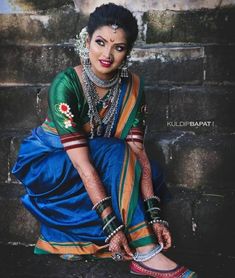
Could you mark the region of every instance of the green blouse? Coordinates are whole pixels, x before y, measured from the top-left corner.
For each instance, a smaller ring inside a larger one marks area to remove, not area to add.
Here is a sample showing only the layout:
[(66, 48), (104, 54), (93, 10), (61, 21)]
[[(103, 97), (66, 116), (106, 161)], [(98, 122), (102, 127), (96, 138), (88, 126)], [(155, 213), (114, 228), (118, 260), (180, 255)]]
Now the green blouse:
[[(89, 136), (90, 129), (88, 113), (88, 104), (84, 95), (80, 81), (74, 68), (69, 67), (57, 75), (51, 84), (48, 97), (48, 103), (49, 105), (46, 119), (42, 125), (43, 129), (45, 130), (59, 135), (66, 150), (67, 149), (85, 146), (87, 145), (86, 141)], [(139, 131), (139, 132), (143, 138), (144, 114), (145, 110), (144, 97), (143, 93), (138, 108), (131, 126), (134, 128), (131, 133)], [(97, 108), (101, 116), (105, 114), (107, 108), (103, 108), (102, 103), (99, 103)], [(106, 94), (103, 99), (104, 100), (109, 96)], [(123, 108), (120, 113), (124, 112)]]

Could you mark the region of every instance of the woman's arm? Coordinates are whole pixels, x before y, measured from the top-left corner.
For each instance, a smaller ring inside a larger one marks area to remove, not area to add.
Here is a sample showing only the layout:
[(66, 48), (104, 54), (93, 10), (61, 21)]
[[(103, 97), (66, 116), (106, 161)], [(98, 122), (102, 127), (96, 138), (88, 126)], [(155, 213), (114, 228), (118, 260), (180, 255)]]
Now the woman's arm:
[[(73, 165), (78, 172), (83, 182), (87, 192), (91, 200), (94, 205), (106, 197), (107, 197), (105, 190), (105, 189), (97, 172), (92, 163), (90, 157), (88, 147), (82, 147), (78, 148), (74, 148), (66, 151)], [(103, 218), (108, 215), (111, 211), (111, 207), (107, 207), (100, 216)]]
[[(129, 141), (128, 144), (132, 150), (136, 155), (141, 165), (142, 170), (141, 189), (143, 199), (146, 199), (154, 195), (152, 179), (152, 176), (150, 163), (142, 143), (138, 142), (133, 142)], [(158, 242), (163, 244), (165, 250), (171, 247), (172, 242), (171, 241), (171, 236), (169, 230), (163, 225), (159, 223), (154, 223), (153, 225), (153, 229), (158, 239)]]
[(141, 191), (143, 198), (144, 199), (145, 199), (154, 195), (152, 179), (152, 176), (150, 163), (145, 150), (142, 143), (138, 142), (128, 142), (128, 144), (137, 157), (137, 158), (140, 163), (142, 169), (141, 186)]
[[(72, 162), (74, 166), (77, 170), (83, 182), (86, 189), (91, 200), (94, 205), (96, 204), (107, 196), (103, 185), (99, 176), (90, 159), (88, 147), (79, 147), (81, 148), (76, 148), (68, 150), (67, 149), (67, 153)], [(125, 234), (121, 230), (111, 237), (109, 244), (109, 249), (112, 253), (121, 252), (123, 248), (129, 257), (133, 255), (129, 247)], [(106, 207), (101, 214), (102, 220), (113, 211), (111, 207)], [(124, 258), (128, 258), (125, 255)]]

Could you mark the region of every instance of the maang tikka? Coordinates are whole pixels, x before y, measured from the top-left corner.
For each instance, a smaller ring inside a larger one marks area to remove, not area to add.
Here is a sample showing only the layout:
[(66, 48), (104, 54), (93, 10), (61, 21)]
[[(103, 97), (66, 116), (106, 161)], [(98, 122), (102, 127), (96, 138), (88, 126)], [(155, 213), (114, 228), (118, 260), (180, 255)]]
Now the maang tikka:
[(113, 33), (117, 33), (116, 32), (119, 27), (116, 23), (115, 23), (111, 25), (112, 30), (113, 28)]

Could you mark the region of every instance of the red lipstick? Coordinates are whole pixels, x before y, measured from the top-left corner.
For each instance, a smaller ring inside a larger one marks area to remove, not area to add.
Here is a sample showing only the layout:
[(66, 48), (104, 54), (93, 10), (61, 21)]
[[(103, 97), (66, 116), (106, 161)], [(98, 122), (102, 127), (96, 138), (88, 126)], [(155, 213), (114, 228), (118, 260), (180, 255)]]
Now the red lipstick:
[(109, 60), (105, 60), (101, 59), (102, 60), (99, 60), (102, 66), (107, 68), (111, 66), (112, 64), (113, 63)]

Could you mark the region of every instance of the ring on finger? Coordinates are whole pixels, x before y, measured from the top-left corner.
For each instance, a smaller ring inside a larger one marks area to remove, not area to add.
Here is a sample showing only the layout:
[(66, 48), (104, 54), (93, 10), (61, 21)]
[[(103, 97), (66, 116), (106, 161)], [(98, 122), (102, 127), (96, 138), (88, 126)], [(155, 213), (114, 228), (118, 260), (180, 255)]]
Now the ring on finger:
[(112, 259), (115, 261), (122, 261), (123, 259), (123, 254), (120, 252), (114, 252), (116, 253), (112, 254)]

